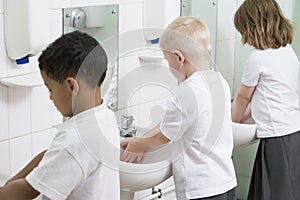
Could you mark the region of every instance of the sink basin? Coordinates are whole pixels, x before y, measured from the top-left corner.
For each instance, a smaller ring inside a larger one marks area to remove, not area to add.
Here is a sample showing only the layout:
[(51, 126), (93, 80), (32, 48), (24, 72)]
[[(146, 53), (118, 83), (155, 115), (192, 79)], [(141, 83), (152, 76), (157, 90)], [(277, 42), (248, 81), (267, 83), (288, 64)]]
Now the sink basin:
[[(120, 161), (120, 186), (122, 191), (134, 192), (151, 188), (161, 183), (167, 179), (172, 175), (171, 168), (171, 142), (156, 148), (149, 149), (149, 153), (146, 154), (143, 163), (140, 164), (130, 163)], [(239, 147), (249, 145), (257, 140), (256, 135), (256, 124), (246, 124), (232, 123), (234, 140), (234, 146)]]
[(0, 187), (4, 185), (7, 180), (10, 179), (8, 177), (1, 174), (0, 175)]
[(138, 191), (148, 189), (153, 187), (159, 184), (167, 179), (172, 175), (171, 168), (171, 143), (169, 143), (156, 148), (149, 149), (149, 153), (146, 154), (143, 163), (137, 164), (133, 163), (129, 163), (120, 161), (120, 184), (121, 190), (126, 191)]
[(233, 133), (234, 143), (234, 147), (240, 147), (249, 145), (256, 141), (257, 141), (256, 132), (256, 124), (244, 124), (236, 123), (232, 122)]

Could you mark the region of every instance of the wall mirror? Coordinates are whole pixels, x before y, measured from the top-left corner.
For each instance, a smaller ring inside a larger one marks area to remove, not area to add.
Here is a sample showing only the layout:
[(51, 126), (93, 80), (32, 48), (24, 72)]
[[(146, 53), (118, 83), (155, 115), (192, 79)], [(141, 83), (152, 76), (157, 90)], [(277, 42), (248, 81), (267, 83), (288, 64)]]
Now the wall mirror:
[(64, 8), (63, 11), (63, 34), (77, 30), (80, 31), (85, 32), (94, 37), (102, 45), (106, 52), (108, 57), (108, 68), (106, 78), (102, 86), (102, 96), (104, 96), (110, 86), (110, 82), (113, 77), (114, 70), (118, 69), (118, 59), (117, 61), (119, 50), (118, 43), (118, 33), (119, 5), (103, 5), (99, 6), (84, 7)]
[(211, 66), (215, 66), (216, 59), (215, 61), (216, 53), (216, 44), (217, 24), (217, 0), (181, 0), (181, 16), (193, 16), (198, 18), (202, 20), (207, 26), (210, 32), (211, 36), (211, 43), (212, 47), (211, 58)]

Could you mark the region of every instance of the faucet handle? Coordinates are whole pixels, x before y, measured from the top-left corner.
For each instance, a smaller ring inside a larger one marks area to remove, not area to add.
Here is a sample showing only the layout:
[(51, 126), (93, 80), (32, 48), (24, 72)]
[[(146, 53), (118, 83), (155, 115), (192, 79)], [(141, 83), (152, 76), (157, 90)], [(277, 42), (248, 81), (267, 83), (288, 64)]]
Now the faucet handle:
[(128, 129), (132, 127), (133, 121), (134, 119), (132, 115), (128, 114), (123, 114), (121, 117), (121, 121), (122, 129)]

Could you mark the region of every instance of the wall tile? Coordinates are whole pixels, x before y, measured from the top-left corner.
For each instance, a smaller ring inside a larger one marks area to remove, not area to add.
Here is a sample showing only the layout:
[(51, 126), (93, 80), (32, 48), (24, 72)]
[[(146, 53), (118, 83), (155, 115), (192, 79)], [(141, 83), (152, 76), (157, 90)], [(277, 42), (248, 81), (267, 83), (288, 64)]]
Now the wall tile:
[(16, 174), (19, 171), (27, 164), (30, 162), (31, 158), (31, 136), (29, 135), (25, 136), (10, 140), (10, 158), (11, 174), (12, 176)]
[(227, 80), (231, 93), (231, 97), (233, 97), (233, 93), (234, 95), (233, 90), (234, 80)]
[(236, 40), (233, 39), (229, 40), (217, 41), (217, 47), (216, 56), (217, 54), (216, 61), (216, 67), (217, 71), (220, 71), (226, 80), (232, 80), (234, 76), (234, 65), (235, 45), (235, 41)]
[(49, 95), (47, 90), (45, 86), (40, 86), (38, 87), (33, 87), (31, 90), (31, 118), (32, 132), (34, 132), (49, 128), (52, 126), (52, 102), (49, 98)]
[(217, 40), (221, 40), (234, 39), (235, 37), (235, 30), (233, 21), (233, 17), (236, 10), (236, 1), (220, 0), (218, 2), (218, 7), (217, 26)]
[(50, 8), (53, 9), (57, 9), (62, 8), (69, 7), (73, 4), (71, 4), (71, 0), (53, 0), (49, 1), (50, 3)]
[(0, 13), (3, 13), (3, 0), (0, 0)]
[(48, 149), (53, 138), (53, 129), (52, 128), (38, 132), (32, 134), (32, 157), (36, 156), (36, 155), (44, 150)]
[[(3, 77), (7, 77), (7, 61), (5, 45), (4, 34), (4, 29), (3, 18), (3, 14), (0, 14), (0, 78)], [(3, 4), (3, 1), (0, 2), (0, 3), (2, 2)]]
[(83, 0), (85, 1), (79, 0), (71, 0), (71, 2), (72, 6), (77, 7), (82, 7), (90, 5), (93, 5), (91, 4), (92, 0)]
[(148, 129), (152, 128), (156, 125), (162, 120), (164, 111), (165, 111), (165, 100), (155, 100), (157, 101), (153, 101), (141, 104), (135, 106), (129, 107), (126, 109), (127, 113), (128, 113), (134, 116), (134, 124), (138, 127), (140, 127), (144, 129)]
[(237, 184), (236, 192), (237, 198), (243, 200), (247, 199), (248, 192), (250, 184), (250, 177), (238, 175), (237, 178), (238, 186)]
[[(0, 177), (9, 177), (10, 173), (10, 168), (9, 170), (10, 165), (9, 156), (9, 142), (7, 141), (2, 141), (4, 142), (0, 142), (0, 154), (1, 152), (0, 161)], [(1, 187), (1, 182), (0, 185)]]
[(39, 71), (38, 62), (38, 58), (40, 54), (37, 54), (37, 55), (30, 57), (30, 62), (29, 63), (30, 67), (30, 71), (33, 72), (38, 72)]
[(0, 84), (0, 119), (1, 124), (0, 129), (0, 141), (2, 141), (8, 139), (8, 110), (7, 87)]
[(257, 150), (259, 142), (257, 142), (253, 144), (245, 147), (235, 148), (233, 154), (233, 161), (235, 166), (236, 174), (250, 177), (252, 175), (252, 171)]
[(121, 4), (119, 8), (120, 12), (119, 17), (120, 21), (119, 22), (119, 30), (122, 34), (122, 32), (126, 32), (134, 30), (141, 30), (143, 27), (143, 3), (134, 3), (132, 4)]
[(62, 9), (58, 9), (54, 10), (51, 10), (49, 11), (51, 16), (51, 37), (53, 41), (62, 35), (63, 31), (63, 21), (62, 16), (63, 14)]
[[(161, 63), (157, 63), (139, 64), (138, 58), (135, 56), (129, 56), (121, 59), (119, 72), (120, 72), (119, 84), (118, 93), (118, 103), (119, 109), (144, 103), (168, 96), (173, 88), (177, 86), (178, 82), (177, 81), (170, 72), (168, 67), (165, 62)], [(130, 61), (132, 62), (130, 65)], [(163, 79), (160, 77), (164, 77)]]
[(31, 115), (30, 94), (30, 88), (9, 88), (8, 91), (8, 97), (9, 105), (8, 103), (9, 119), (9, 137), (11, 138), (30, 133), (31, 131)]
[(127, 56), (123, 56), (119, 58), (119, 80), (121, 80), (131, 71), (140, 66), (140, 64), (137, 56), (135, 55), (129, 55)]
[(238, 32), (237, 34), (235, 47), (235, 58), (234, 77), (234, 91), (235, 93), (240, 85), (240, 84), (242, 77), (243, 71), (243, 67), (249, 54), (250, 54), (253, 49), (254, 48), (249, 45), (242, 45), (241, 42), (241, 36)]
[(133, 89), (133, 85), (136, 86), (138, 81), (137, 78), (131, 77), (132, 71), (139, 67), (139, 62), (137, 56), (128, 56), (120, 58), (119, 65), (119, 73), (118, 82), (119, 80), (118, 87), (118, 109), (120, 109), (125, 108), (128, 104), (128, 94), (130, 94), (131, 93)]

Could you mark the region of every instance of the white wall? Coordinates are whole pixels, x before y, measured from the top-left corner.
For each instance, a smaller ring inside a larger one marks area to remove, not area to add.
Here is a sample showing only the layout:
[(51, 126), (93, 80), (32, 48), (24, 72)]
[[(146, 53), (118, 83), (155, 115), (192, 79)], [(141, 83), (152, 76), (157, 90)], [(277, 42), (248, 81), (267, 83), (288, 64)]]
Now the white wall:
[(232, 92), (233, 91), (234, 73), (234, 68), (235, 46), (235, 37), (236, 39), (235, 31), (233, 23), (233, 16), (236, 9), (236, 1), (220, 0), (218, 2), (217, 32), (216, 55), (216, 67), (222, 74), (229, 84)]
[[(43, 86), (31, 88), (11, 88), (0, 84), (0, 119), (1, 123), (0, 130), (0, 174), (7, 176), (12, 176), (18, 171), (34, 156), (43, 149), (47, 148), (53, 136), (54, 130), (50, 127), (61, 122), (62, 118), (49, 99), (46, 88)], [(216, 63), (217, 67), (223, 74), (231, 86), (233, 85), (235, 34), (232, 22), (232, 17), (236, 7), (236, 1), (218, 0), (218, 12), (216, 54)], [(7, 58), (5, 49), (3, 19), (3, 0), (0, 0), (0, 78), (9, 77), (38, 70), (35, 58), (29, 64), (22, 66), (18, 66), (12, 61)], [(142, 27), (143, 5), (142, 0), (123, 0), (119, 8), (120, 12), (119, 28), (121, 33), (143, 28)], [(60, 1), (51, 1), (51, 10), (49, 11), (51, 15), (51, 34), (54, 39), (62, 34), (61, 15), (61, 8), (79, 5), (86, 6), (88, 1), (80, 0), (64, 0)], [(125, 73), (130, 70), (129, 66), (137, 66), (139, 61), (134, 55), (120, 59), (121, 73)], [(152, 101), (139, 106), (131, 107), (130, 113), (142, 113), (149, 107), (153, 106), (158, 101)], [(129, 111), (125, 108), (117, 112), (118, 118), (121, 113)], [(142, 94), (143, 98), (155, 96), (156, 94)], [(156, 97), (160, 97), (163, 92), (158, 91)], [(174, 196), (169, 194), (169, 199)], [(104, 1), (107, 5), (110, 1)], [(143, 196), (144, 193), (136, 196)], [(150, 193), (147, 190), (146, 194)], [(98, 2), (94, 0), (93, 3)]]
[[(0, 161), (1, 159), (0, 172), (1, 176), (12, 176), (23, 167), (31, 158), (44, 149), (48, 147), (53, 135), (52, 125), (61, 123), (62, 119), (61, 115), (56, 110), (48, 97), (48, 92), (45, 86), (42, 86), (30, 88), (18, 88), (10, 87), (0, 84), (0, 119), (1, 123), (0, 130), (0, 146), (1, 152)], [(6, 54), (4, 36), (3, 13), (3, 0), (0, 0), (0, 78), (4, 78), (29, 73), (37, 70), (37, 66), (36, 57), (31, 58), (30, 63), (25, 65), (16, 65), (15, 62), (9, 59)], [(61, 34), (61, 28), (57, 22), (57, 20), (61, 20), (61, 11), (51, 10), (51, 32), (54, 39)]]

